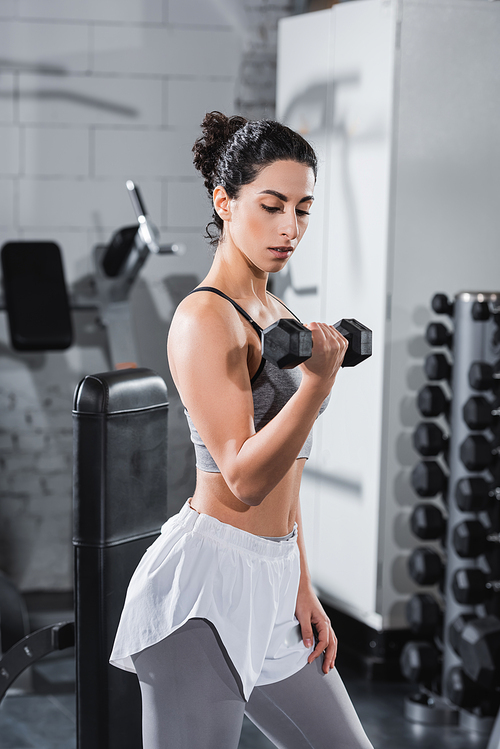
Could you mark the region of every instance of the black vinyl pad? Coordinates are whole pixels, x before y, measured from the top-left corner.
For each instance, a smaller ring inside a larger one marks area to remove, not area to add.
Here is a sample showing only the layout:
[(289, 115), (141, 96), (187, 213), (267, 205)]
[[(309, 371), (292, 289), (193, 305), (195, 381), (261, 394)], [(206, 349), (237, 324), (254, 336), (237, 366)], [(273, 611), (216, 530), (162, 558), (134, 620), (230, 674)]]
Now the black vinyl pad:
[(6, 243), (2, 248), (1, 254), (5, 300), (8, 316), (12, 348), (22, 351), (64, 350), (72, 345), (73, 335), (69, 303), (60, 249), (58, 245), (52, 242), (18, 241)]

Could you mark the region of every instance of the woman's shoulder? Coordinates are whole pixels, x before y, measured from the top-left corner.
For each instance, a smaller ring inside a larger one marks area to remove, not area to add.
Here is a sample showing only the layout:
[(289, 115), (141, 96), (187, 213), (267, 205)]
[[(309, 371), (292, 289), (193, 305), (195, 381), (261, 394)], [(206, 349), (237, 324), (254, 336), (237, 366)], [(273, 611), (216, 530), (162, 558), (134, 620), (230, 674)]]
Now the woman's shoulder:
[(243, 329), (237, 312), (231, 303), (216, 293), (202, 289), (198, 292), (188, 294), (179, 304), (174, 314), (170, 328), (170, 334), (180, 331), (186, 332), (195, 337), (199, 335), (204, 336), (230, 338), (235, 335), (240, 335)]

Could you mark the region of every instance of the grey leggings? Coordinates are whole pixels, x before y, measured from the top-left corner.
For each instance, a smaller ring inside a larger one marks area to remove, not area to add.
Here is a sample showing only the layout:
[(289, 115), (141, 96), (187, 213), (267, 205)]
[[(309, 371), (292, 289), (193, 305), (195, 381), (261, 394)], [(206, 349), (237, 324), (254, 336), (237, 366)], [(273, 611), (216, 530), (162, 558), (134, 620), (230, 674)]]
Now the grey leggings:
[(185, 625), (163, 640), (134, 656), (133, 660), (140, 682), (143, 705), (143, 749), (237, 749), (244, 714), (280, 749), (374, 749), (363, 729), (345, 688), (335, 668), (326, 675), (321, 670), (321, 657), (282, 681), (254, 688), (247, 703), (243, 698), (239, 678), (213, 625), (202, 619), (191, 619)]

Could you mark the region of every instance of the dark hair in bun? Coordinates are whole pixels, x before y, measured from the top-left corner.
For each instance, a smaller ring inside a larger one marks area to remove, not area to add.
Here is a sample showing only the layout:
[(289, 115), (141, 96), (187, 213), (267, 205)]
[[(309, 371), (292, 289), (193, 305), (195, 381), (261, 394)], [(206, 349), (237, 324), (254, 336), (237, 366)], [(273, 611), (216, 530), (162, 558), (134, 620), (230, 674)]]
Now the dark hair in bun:
[[(263, 168), (279, 160), (289, 160), (308, 165), (313, 171), (315, 178), (317, 174), (317, 158), (311, 145), (300, 135), (283, 124), (270, 120), (249, 121), (239, 116), (228, 117), (216, 110), (205, 115), (202, 124), (203, 135), (196, 140), (192, 150), (194, 154), (193, 162), (204, 178), (204, 182), (211, 200), (215, 186), (222, 185), (231, 199), (238, 197), (241, 186), (251, 183)], [(222, 234), (223, 222), (219, 215), (213, 209), (213, 219), (206, 227), (207, 237), (213, 246), (217, 245)], [(212, 234), (211, 227), (215, 230)]]

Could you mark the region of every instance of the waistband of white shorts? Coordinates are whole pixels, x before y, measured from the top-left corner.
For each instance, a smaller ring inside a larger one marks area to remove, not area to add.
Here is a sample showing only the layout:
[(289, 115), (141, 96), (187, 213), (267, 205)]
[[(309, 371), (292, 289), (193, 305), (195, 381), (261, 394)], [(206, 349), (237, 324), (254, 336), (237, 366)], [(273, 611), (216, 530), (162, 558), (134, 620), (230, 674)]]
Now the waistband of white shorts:
[(192, 508), (188, 500), (182, 507), (177, 516), (178, 520), (186, 529), (210, 538), (219, 543), (232, 546), (249, 551), (261, 556), (271, 558), (287, 558), (297, 553), (297, 524), (294, 525), (293, 535), (278, 542), (261, 537), (220, 521), (212, 516), (199, 512)]

